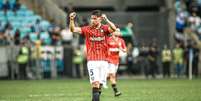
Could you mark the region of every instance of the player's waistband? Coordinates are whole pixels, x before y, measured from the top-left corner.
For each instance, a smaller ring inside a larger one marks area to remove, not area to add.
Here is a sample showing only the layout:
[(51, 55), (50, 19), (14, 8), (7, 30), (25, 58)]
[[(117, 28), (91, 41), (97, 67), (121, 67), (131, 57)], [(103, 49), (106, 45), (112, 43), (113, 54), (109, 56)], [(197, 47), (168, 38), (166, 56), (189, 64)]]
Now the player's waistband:
[(104, 61), (108, 62), (108, 60), (107, 59), (101, 60), (103, 59), (87, 59), (87, 61)]

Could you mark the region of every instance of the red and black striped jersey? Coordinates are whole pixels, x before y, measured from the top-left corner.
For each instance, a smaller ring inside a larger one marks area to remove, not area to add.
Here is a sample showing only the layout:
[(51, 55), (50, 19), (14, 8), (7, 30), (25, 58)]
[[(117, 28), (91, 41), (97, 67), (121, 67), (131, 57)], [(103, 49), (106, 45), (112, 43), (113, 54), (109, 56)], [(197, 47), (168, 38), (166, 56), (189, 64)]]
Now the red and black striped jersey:
[(110, 27), (107, 25), (102, 25), (101, 27), (97, 29), (90, 26), (87, 26), (81, 27), (82, 35), (85, 36), (85, 40), (87, 52), (86, 51), (87, 55), (87, 60), (106, 60), (107, 58), (107, 46), (106, 37), (108, 36), (109, 32), (108, 28)]

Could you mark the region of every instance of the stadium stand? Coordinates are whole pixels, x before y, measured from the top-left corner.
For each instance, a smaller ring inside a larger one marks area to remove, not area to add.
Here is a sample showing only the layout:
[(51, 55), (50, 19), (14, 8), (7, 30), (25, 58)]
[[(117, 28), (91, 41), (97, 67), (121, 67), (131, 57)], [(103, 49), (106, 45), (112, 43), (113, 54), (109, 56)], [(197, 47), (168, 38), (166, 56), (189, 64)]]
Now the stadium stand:
[[(4, 26), (8, 23), (10, 23), (12, 28), (12, 31), (14, 34), (17, 29), (21, 30), (20, 31), (20, 37), (21, 39), (25, 38), (28, 34), (29, 33), (33, 32), (31, 28), (35, 24), (36, 20), (41, 20), (41, 21), (40, 25), (42, 30), (44, 31), (48, 31), (48, 27), (50, 26), (50, 23), (47, 21), (41, 18), (42, 17), (36, 14), (31, 10), (28, 9), (25, 5), (21, 5), (19, 9), (16, 11), (12, 10), (14, 9), (14, 4), (15, 6), (16, 2), (15, 0), (9, 0), (10, 9), (4, 10), (3, 11), (3, 7), (0, 11), (0, 21), (2, 24), (2, 26)], [(1, 5), (4, 5), (3, 1), (2, 3), (1, 1)], [(5, 28), (4, 30), (6, 30)], [(12, 36), (14, 36), (13, 34)]]

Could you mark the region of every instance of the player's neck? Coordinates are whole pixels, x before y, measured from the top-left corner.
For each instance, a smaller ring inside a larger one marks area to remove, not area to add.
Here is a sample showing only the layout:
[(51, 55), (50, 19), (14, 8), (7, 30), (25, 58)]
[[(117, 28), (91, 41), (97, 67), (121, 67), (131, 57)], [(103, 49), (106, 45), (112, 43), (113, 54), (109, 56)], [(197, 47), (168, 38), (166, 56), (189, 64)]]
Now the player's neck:
[(99, 24), (90, 26), (97, 29), (99, 29), (101, 27), (101, 23)]

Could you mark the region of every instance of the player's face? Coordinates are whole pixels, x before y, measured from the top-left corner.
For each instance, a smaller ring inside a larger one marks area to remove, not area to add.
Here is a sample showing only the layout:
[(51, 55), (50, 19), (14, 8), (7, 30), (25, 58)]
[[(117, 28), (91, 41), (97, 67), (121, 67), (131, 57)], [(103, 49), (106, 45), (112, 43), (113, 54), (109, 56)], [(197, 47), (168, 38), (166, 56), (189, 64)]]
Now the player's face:
[(90, 22), (91, 20), (91, 25), (94, 26), (96, 26), (100, 24), (102, 19), (102, 18), (95, 15), (91, 15)]

